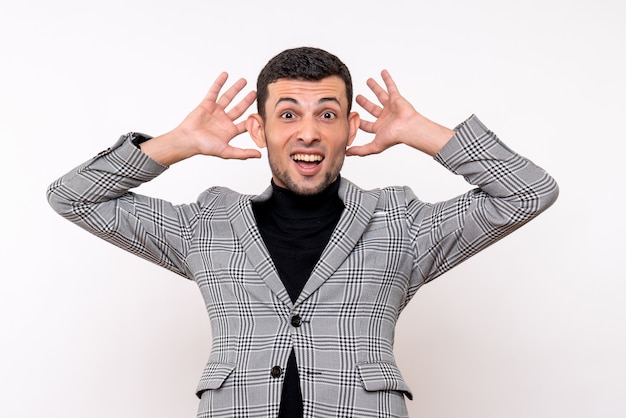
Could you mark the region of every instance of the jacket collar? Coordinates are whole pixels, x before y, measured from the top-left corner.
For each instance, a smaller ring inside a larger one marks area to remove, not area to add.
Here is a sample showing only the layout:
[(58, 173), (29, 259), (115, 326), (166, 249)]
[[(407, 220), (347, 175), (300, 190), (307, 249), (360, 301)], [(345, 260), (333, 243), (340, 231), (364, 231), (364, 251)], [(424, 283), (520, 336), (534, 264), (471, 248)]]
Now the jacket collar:
[(380, 190), (364, 191), (346, 179), (340, 177), (339, 196), (344, 204), (345, 208), (335, 229), (332, 234), (328, 243), (297, 300), (294, 305), (291, 300), (279, 277), (268, 251), (258, 229), (252, 209), (252, 202), (264, 201), (270, 198), (272, 191), (271, 186), (259, 195), (253, 197), (233, 194), (227, 203), (227, 212), (233, 228), (244, 249), (249, 260), (265, 283), (282, 302), (291, 307), (299, 305), (311, 295), (335, 272), (349, 255), (364, 232), (377, 206), (380, 195)]

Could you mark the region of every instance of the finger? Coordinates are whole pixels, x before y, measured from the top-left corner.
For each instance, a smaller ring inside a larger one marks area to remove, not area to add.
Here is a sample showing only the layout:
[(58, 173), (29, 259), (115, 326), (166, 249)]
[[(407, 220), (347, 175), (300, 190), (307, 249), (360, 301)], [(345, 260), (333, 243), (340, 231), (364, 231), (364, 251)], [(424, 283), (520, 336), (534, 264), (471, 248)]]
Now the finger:
[(217, 100), (219, 93), (224, 85), (229, 75), (225, 72), (222, 72), (216, 79), (211, 86), (208, 92), (203, 100), (215, 103)]
[(220, 157), (224, 159), (235, 159), (242, 160), (254, 158), (261, 158), (261, 152), (255, 149), (246, 149), (229, 146), (225, 148)]
[(380, 103), (384, 105), (387, 101), (389, 96), (388, 95), (387, 91), (377, 82), (373, 79), (371, 78), (367, 80), (367, 85), (374, 93), (380, 102)]
[(346, 156), (364, 156), (376, 154), (380, 153), (385, 149), (373, 141), (370, 143), (358, 146), (352, 146), (346, 150)]
[(381, 76), (386, 87), (388, 94), (391, 95), (399, 94), (399, 91), (395, 82), (391, 76), (388, 70), (384, 70), (381, 72)]
[(378, 118), (382, 112), (382, 108), (369, 100), (365, 97), (361, 95), (357, 95), (356, 100), (359, 105), (374, 117)]
[(251, 91), (236, 105), (231, 109), (227, 113), (228, 117), (233, 121), (237, 119), (244, 114), (247, 109), (253, 104), (256, 98), (256, 92)]
[(364, 131), (368, 133), (374, 133), (374, 122), (369, 121), (362, 119), (361, 118), (359, 128)]
[(217, 103), (220, 107), (225, 108), (229, 105), (239, 92), (244, 88), (247, 83), (245, 79), (241, 78), (235, 82), (230, 88), (225, 91), (217, 101)]
[(247, 132), (246, 121), (247, 120), (244, 120), (234, 125), (237, 131), (235, 136), (233, 136), (233, 138), (246, 132)]

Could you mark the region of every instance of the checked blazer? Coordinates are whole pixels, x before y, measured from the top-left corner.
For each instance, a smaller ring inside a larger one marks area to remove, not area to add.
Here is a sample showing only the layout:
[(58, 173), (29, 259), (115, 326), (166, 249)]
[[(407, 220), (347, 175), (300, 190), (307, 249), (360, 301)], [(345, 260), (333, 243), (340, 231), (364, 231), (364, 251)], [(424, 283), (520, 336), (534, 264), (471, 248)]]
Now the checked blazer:
[(457, 127), (455, 135), (435, 159), (452, 171), (478, 187), (448, 201), (431, 204), (420, 201), (407, 186), (364, 191), (342, 177), (339, 192), (345, 208), (329, 242), (297, 301), (292, 303), (259, 232), (252, 210), (252, 202), (269, 198), (272, 188), (257, 196), (243, 195), (219, 186), (204, 191), (195, 203), (176, 206), (167, 202), (128, 191), (166, 170), (131, 144), (135, 134), (125, 135), (113, 146), (54, 182), (48, 189), (49, 202), (58, 213), (101, 238), (196, 282), (205, 302), (212, 329), (212, 348), (196, 392), (200, 398), (198, 417), (274, 417), (278, 414), (284, 370), (291, 350), (297, 358), (305, 417), (407, 417), (405, 399), (413, 397), (398, 368), (393, 355), (394, 330), (398, 317), (419, 287), (526, 223), (553, 203), (559, 192), (555, 181), (542, 169), (509, 149), (474, 116)]

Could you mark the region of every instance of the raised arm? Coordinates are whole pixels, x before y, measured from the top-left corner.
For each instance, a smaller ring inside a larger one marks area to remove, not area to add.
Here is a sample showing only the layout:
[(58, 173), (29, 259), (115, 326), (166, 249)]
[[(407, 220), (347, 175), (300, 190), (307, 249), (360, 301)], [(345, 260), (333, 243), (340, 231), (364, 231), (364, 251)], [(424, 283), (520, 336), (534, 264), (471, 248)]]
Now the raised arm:
[(374, 117), (374, 121), (361, 120), (360, 128), (366, 132), (375, 134), (373, 140), (368, 144), (350, 147), (345, 154), (364, 156), (381, 152), (397, 144), (405, 144), (428, 154), (452, 172), (463, 177), (471, 184), (477, 187), (459, 196), (433, 204), (422, 202), (407, 188), (407, 212), (415, 249), (415, 269), (410, 296), (422, 284), (438, 276), (527, 223), (554, 203), (558, 195), (558, 184), (548, 173), (528, 159), (516, 153), (507, 146), (476, 117), (472, 116), (452, 130), (438, 124), (424, 117), (400, 94), (395, 83), (387, 71), (382, 71), (385, 89), (371, 78), (367, 83), (380, 104), (375, 103), (360, 95), (356, 99), (358, 104)]
[[(220, 96), (220, 92), (228, 77), (226, 73), (222, 73), (213, 84), (205, 98), (184, 120), (180, 125), (167, 134), (150, 139), (135, 133), (124, 134), (115, 144), (69, 172), (51, 184), (47, 192), (49, 203), (57, 213), (79, 226), (113, 244), (167, 268), (181, 275), (186, 276), (185, 258), (192, 226), (197, 218), (198, 204), (174, 205), (166, 201), (137, 194), (130, 190), (158, 176), (171, 164), (198, 154), (240, 159), (260, 157), (259, 151), (236, 148), (229, 144), (232, 139), (245, 131), (245, 124), (235, 122), (255, 100), (255, 92), (250, 92), (229, 110), (225, 110), (247, 83), (242, 78), (236, 82)], [(143, 140), (140, 151), (134, 144)]]

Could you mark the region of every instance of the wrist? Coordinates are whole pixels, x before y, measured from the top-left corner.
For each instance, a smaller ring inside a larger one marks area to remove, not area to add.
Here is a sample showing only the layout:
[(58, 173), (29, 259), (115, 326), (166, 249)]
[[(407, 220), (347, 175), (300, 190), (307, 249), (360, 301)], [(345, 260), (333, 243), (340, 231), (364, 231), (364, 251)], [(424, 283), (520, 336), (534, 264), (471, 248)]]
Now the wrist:
[(438, 154), (441, 150), (449, 141), (454, 135), (455, 131), (441, 125), (435, 124), (432, 128), (432, 132), (430, 132), (428, 136), (428, 140), (424, 145), (424, 152), (433, 157)]
[(167, 133), (139, 143), (139, 148), (152, 159), (166, 166), (168, 166), (197, 154), (188, 144), (188, 141), (176, 130)]
[(439, 152), (454, 135), (455, 131), (428, 119), (416, 112), (410, 123), (407, 124), (411, 132), (406, 136), (409, 138), (408, 145), (433, 157)]

